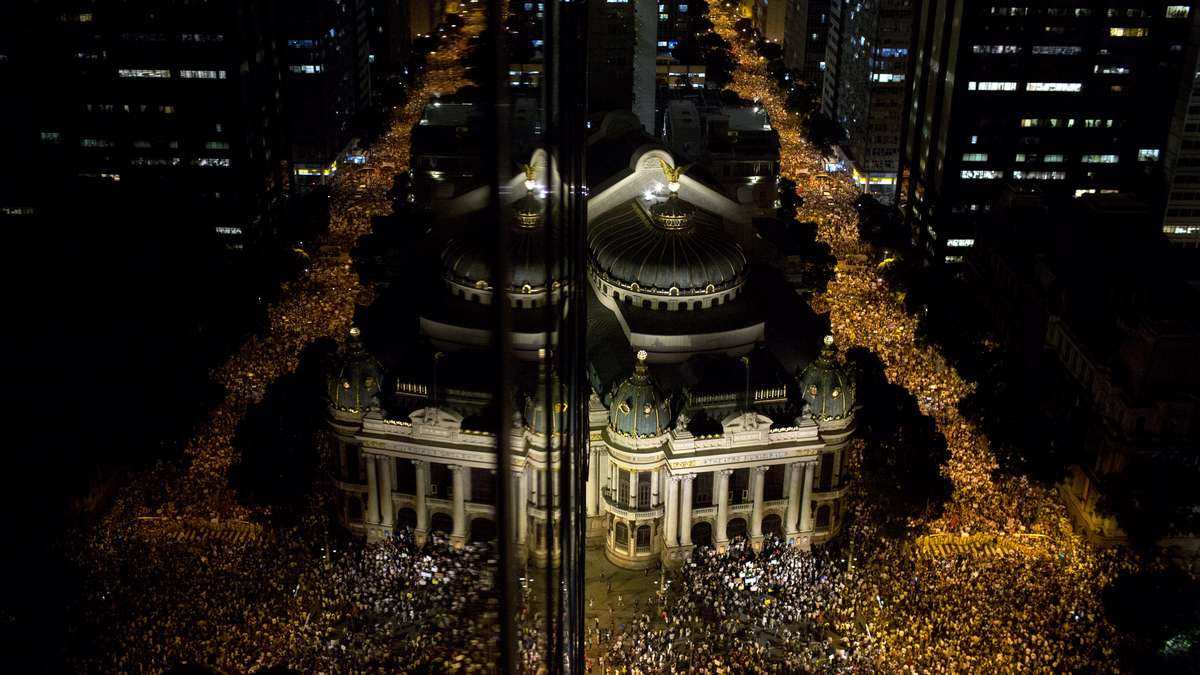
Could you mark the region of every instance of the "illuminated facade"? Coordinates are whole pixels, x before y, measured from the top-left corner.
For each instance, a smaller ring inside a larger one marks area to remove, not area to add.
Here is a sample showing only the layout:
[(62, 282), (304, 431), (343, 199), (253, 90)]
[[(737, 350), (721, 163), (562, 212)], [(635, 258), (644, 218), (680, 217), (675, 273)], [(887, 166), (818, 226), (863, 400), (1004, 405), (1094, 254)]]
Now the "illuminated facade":
[[(755, 275), (738, 237), (751, 231), (749, 212), (722, 192), (674, 168), (675, 158), (640, 132), (638, 119), (627, 113), (609, 116), (589, 145), (590, 175), (599, 178), (589, 200), (587, 373), (591, 394), (568, 402), (556, 380), (555, 356), (544, 349), (546, 306), (566, 289), (558, 267), (543, 265), (545, 186), (558, 184), (544, 154), (533, 155), (534, 178), (518, 174), (508, 183), (506, 213), (513, 239), (505, 288), (494, 288), (486, 230), (477, 230), (486, 188), (466, 193), (439, 211), (447, 237), (440, 262), (440, 281), (428, 287), (438, 296), (420, 311), (420, 339), (404, 347), (382, 345), (390, 365), (384, 366), (354, 334), (330, 374), (328, 398), (347, 528), (374, 540), (411, 526), (420, 539), (441, 530), (456, 544), (495, 537), (495, 471), (512, 480), (519, 556), (540, 565), (558, 556), (545, 534), (559, 486), (554, 458), (564, 411), (571, 405), (586, 405), (590, 427), (586, 503), (588, 541), (619, 566), (633, 569), (681, 562), (697, 544), (724, 548), (733, 537), (745, 536), (756, 546), (773, 534), (803, 548), (826, 541), (840, 532), (849, 480), (846, 452), (855, 427), (855, 386), (838, 361), (832, 339), (779, 322), (774, 343), (765, 332), (768, 290)], [(512, 466), (496, 467), (490, 324), (487, 307), (502, 298), (510, 306), (519, 375), (511, 427)]]

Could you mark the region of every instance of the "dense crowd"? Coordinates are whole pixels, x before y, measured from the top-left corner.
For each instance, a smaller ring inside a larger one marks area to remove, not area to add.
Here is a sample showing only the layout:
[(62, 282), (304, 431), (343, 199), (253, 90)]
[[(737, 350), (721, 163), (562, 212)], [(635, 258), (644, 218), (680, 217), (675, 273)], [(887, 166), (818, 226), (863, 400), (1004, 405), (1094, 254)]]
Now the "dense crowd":
[[(958, 413), (958, 403), (970, 388), (934, 349), (918, 342), (915, 321), (869, 266), (846, 264), (864, 258), (853, 204), (858, 192), (845, 176), (824, 172), (825, 159), (802, 139), (799, 116), (785, 111), (759, 56), (733, 36), (733, 17), (721, 11), (711, 17), (738, 60), (733, 89), (765, 105), (780, 136), (783, 174), (795, 180), (806, 199), (798, 217), (820, 223), (819, 235), (842, 263), (817, 305), (828, 312), (839, 345), (866, 347), (881, 357), (888, 379), (912, 393), (946, 438), (952, 458), (943, 469), (954, 484), (954, 494), (939, 521), (919, 524), (926, 533), (1040, 535), (998, 557), (914, 555), (905, 542), (887, 541), (875, 531), (869, 503), (854, 499), (847, 548), (807, 553), (769, 541), (759, 553), (740, 540), (723, 554), (700, 548), (657, 601), (621, 627), (588, 629), (608, 673), (866, 672), (1044, 672), (1112, 670), (1113, 633), (1103, 616), (1098, 592), (1125, 562), (1090, 549), (1073, 533), (1061, 504), (1047, 491), (1019, 478), (999, 477), (987, 439)], [(314, 249), (306, 273), (285, 287), (263, 334), (250, 339), (214, 376), (228, 393), (187, 448), (187, 470), (165, 467), (132, 484), (78, 556), (87, 573), (73, 659), (77, 671), (160, 671), (180, 662), (202, 663), (236, 673), (282, 664), (307, 672), (492, 672), (497, 644), (490, 553), (485, 547), (456, 550), (437, 540), (420, 547), (406, 535), (378, 544), (343, 543), (337, 551), (323, 541), (319, 515), (269, 541), (173, 541), (142, 516), (261, 519), (267, 514), (238, 506), (226, 477), (237, 456), (231, 440), (242, 417), (276, 378), (296, 368), (302, 350), (319, 338), (344, 336), (357, 304), (371, 301), (371, 289), (361, 284), (344, 255), (391, 203), (368, 176), (403, 171), (409, 162), (409, 131), (432, 96), (465, 85), (459, 60), (467, 38), (481, 29), (477, 13), (458, 36), (429, 58), (429, 71), (385, 137), (373, 147), (364, 173), (347, 172), (336, 177), (329, 235)], [(527, 672), (537, 672), (542, 651), (537, 614), (522, 608), (519, 661)]]

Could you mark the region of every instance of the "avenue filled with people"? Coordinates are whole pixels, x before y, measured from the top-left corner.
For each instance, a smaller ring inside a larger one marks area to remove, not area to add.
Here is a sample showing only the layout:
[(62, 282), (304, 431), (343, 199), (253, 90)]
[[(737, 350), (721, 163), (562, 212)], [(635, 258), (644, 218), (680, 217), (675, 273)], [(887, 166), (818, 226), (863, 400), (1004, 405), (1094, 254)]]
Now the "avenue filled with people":
[[(1105, 619), (1100, 593), (1106, 584), (1134, 563), (1118, 553), (1093, 550), (1073, 531), (1064, 508), (1052, 492), (1025, 479), (1000, 474), (986, 437), (960, 414), (958, 404), (972, 389), (934, 348), (919, 341), (916, 321), (869, 264), (851, 264), (869, 253), (858, 237), (854, 201), (860, 194), (844, 175), (826, 173), (825, 158), (803, 138), (800, 115), (786, 111), (760, 57), (735, 35), (731, 11), (715, 11), (711, 18), (737, 60), (732, 89), (765, 106), (780, 137), (782, 172), (805, 198), (797, 218), (814, 221), (840, 263), (827, 291), (812, 302), (828, 314), (838, 346), (867, 348), (881, 359), (888, 379), (911, 393), (947, 440), (953, 494), (938, 519), (911, 524), (918, 534), (992, 535), (1016, 542), (997, 555), (918, 555), (914, 543), (882, 537), (868, 499), (856, 494), (843, 540), (809, 552), (768, 537), (758, 549), (739, 538), (724, 553), (700, 546), (678, 572), (664, 573), (667, 588), (635, 609), (633, 618), (588, 624), (589, 669), (605, 673), (987, 672), (1106, 672), (1114, 669), (1115, 632)], [(307, 270), (284, 288), (264, 331), (248, 340), (213, 376), (227, 393), (186, 447), (187, 467), (163, 466), (132, 481), (73, 557), (85, 573), (71, 659), (77, 672), (161, 672), (179, 664), (198, 664), (226, 673), (284, 666), (308, 673), (496, 673), (498, 638), (494, 550), (485, 544), (454, 548), (438, 534), (419, 546), (410, 531), (371, 545), (329, 536), (325, 499), (318, 491), (302, 523), (234, 541), (172, 539), (172, 522), (271, 522), (266, 508), (240, 505), (228, 476), (238, 457), (233, 440), (240, 421), (273, 381), (297, 368), (303, 350), (321, 338), (344, 339), (357, 307), (371, 302), (374, 291), (353, 272), (347, 253), (392, 206), (383, 175), (408, 169), (410, 132), (428, 101), (466, 85), (460, 61), (468, 38), (482, 30), (478, 12), (428, 60), (428, 71), (388, 131), (370, 150), (367, 168), (343, 173), (335, 179), (329, 233), (310, 250)], [(525, 673), (542, 672), (543, 621), (534, 605), (519, 609), (518, 663)]]

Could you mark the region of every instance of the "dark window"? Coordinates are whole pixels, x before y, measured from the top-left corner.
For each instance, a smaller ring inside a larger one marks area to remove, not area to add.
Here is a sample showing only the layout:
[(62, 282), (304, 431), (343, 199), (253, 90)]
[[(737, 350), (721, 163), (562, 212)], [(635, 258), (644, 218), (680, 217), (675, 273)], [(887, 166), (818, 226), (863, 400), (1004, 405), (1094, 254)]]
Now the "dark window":
[(650, 548), (651, 530), (650, 526), (644, 525), (637, 528), (636, 535), (636, 546), (638, 550), (647, 550)]
[(629, 481), (629, 472), (625, 470), (619, 470), (618, 475), (618, 501), (621, 506), (627, 506), (630, 500)]
[(495, 505), (495, 476), (493, 472), (487, 469), (475, 468), (470, 468), (470, 474), (471, 492), (470, 501), (477, 503)]
[(622, 546), (627, 546), (628, 542), (628, 528), (624, 522), (619, 522), (616, 524), (615, 535), (615, 544)]
[(782, 464), (776, 464), (770, 466), (764, 478), (764, 501), (778, 500), (783, 498), (784, 482), (786, 470), (786, 465)]
[(693, 487), (693, 508), (700, 507), (707, 507), (713, 505), (713, 476), (712, 472), (703, 472), (696, 475)]

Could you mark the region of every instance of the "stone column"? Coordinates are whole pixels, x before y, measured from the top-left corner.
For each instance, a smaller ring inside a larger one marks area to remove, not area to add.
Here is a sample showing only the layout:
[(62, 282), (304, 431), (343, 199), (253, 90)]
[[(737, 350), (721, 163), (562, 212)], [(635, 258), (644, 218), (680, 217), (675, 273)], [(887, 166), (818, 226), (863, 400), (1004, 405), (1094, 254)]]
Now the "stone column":
[(787, 515), (785, 526), (785, 530), (788, 535), (793, 535), (798, 532), (797, 525), (797, 521), (799, 516), (800, 494), (800, 472), (801, 468), (798, 462), (790, 465), (790, 473), (789, 477)]
[(651, 477), (651, 506), (656, 507), (661, 504), (660, 497), (661, 491), (660, 486), (660, 482), (665, 473), (665, 469), (659, 469), (652, 472)]
[(762, 527), (765, 481), (765, 474), (769, 470), (769, 466), (760, 466), (754, 467), (753, 499), (752, 520), (750, 529), (751, 537), (756, 538), (762, 537)]
[(812, 516), (811, 501), (815, 462), (809, 462), (804, 465), (804, 478), (802, 498), (800, 509), (800, 521), (799, 530), (802, 532), (808, 532), (812, 530)]
[(630, 491), (629, 504), (624, 505), (632, 510), (636, 510), (638, 502), (637, 491), (637, 480), (638, 472), (633, 470), (629, 471)]
[(367, 523), (371, 525), (379, 524), (380, 520), (379, 497), (378, 493), (379, 489), (377, 476), (376, 457), (372, 455), (363, 454), (363, 459), (366, 464), (368, 496), (367, 511)]
[(526, 471), (522, 470), (517, 473), (517, 507), (516, 511), (517, 517), (517, 538), (519, 543), (523, 544), (527, 541), (528, 521), (528, 510), (529, 496), (528, 480)]
[(464, 502), (468, 502), (472, 501), (472, 472), (470, 467), (464, 466), (463, 471), (463, 488)]
[(718, 499), (716, 528), (714, 539), (718, 545), (728, 541), (727, 531), (729, 494), (728, 483), (733, 470), (715, 470), (715, 481)]
[(688, 546), (692, 545), (691, 534), (691, 527), (693, 492), (693, 483), (695, 476), (694, 474), (686, 474), (680, 477), (683, 489), (680, 504), (680, 513), (679, 526), (680, 544), (684, 546)]
[(833, 482), (832, 489), (839, 489), (841, 485), (840, 475), (841, 476), (842, 449), (833, 450), (833, 457), (832, 480)]
[(530, 478), (532, 482), (531, 500), (535, 505), (539, 504), (540, 479), (540, 471), (535, 467), (531, 467), (529, 470), (531, 474)]
[(636, 536), (637, 524), (633, 521), (628, 522), (629, 536), (627, 542), (628, 546), (627, 549), (628, 555), (632, 558), (636, 552)]
[(601, 475), (599, 465), (602, 455), (598, 449), (591, 449), (589, 456), (589, 464), (588, 477), (586, 485), (586, 503), (588, 516), (594, 516), (599, 514), (599, 480)]
[(381, 517), (381, 524), (389, 530), (393, 529), (395, 512), (392, 496), (392, 485), (393, 459), (389, 456), (380, 456), (378, 460), (379, 490)]
[(663, 530), (665, 547), (674, 547), (678, 545), (677, 531), (678, 527), (678, 478), (665, 475), (666, 481), (666, 497)]
[(461, 465), (451, 465), (450, 468), (453, 473), (453, 528), (452, 537), (461, 542), (466, 538), (467, 533), (465, 507), (465, 480), (464, 473), (468, 468)]
[(417, 521), (415, 530), (423, 538), (428, 529), (429, 521), (427, 499), (427, 491), (429, 480), (429, 462), (418, 460), (413, 460), (416, 486), (415, 504)]

